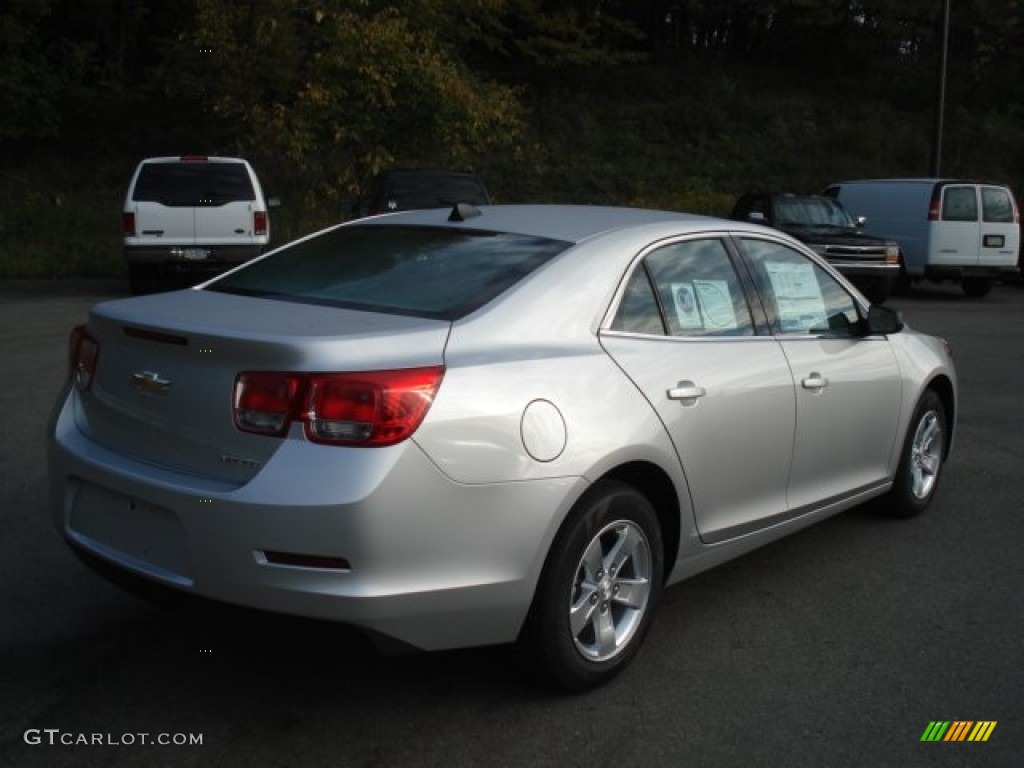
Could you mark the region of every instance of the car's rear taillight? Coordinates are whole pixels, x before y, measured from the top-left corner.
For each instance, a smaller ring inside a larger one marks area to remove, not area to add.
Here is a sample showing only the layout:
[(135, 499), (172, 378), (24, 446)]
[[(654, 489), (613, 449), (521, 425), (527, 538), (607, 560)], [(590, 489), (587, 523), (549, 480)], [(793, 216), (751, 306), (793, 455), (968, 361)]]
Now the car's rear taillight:
[(124, 212), (122, 220), (123, 228), (123, 234), (126, 236), (132, 237), (136, 236), (136, 224), (134, 212)]
[(256, 372), (240, 374), (236, 379), (234, 397), (235, 424), (240, 430), (266, 435), (283, 436), (293, 421), (303, 423), (307, 439), (317, 443), (379, 447), (393, 445), (410, 437), (419, 426), (433, 401), (444, 374), (443, 366), (421, 368), (351, 373), (284, 373)]
[(266, 211), (253, 211), (253, 229), (255, 235), (263, 235), (267, 234), (267, 229), (268, 217)]
[(303, 389), (303, 376), (278, 373), (242, 373), (236, 379), (234, 393), (234, 418), (236, 426), (243, 431), (280, 437), (286, 433)]
[(79, 325), (72, 330), (69, 341), (69, 374), (78, 390), (85, 391), (90, 388), (94, 378), (99, 356), (99, 344), (88, 332), (85, 325)]

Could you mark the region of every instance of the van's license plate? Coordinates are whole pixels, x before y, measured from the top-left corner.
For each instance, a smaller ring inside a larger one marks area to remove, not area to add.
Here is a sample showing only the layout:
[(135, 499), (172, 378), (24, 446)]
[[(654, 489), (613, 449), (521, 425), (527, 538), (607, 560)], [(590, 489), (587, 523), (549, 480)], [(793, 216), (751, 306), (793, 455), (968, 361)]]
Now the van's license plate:
[(986, 234), (983, 238), (984, 247), (989, 248), (1000, 248), (1004, 247), (1005, 241), (1005, 237), (1002, 235), (994, 235)]
[(182, 250), (182, 256), (185, 260), (194, 261), (199, 261), (207, 259), (210, 253), (208, 249), (194, 248), (186, 248)]

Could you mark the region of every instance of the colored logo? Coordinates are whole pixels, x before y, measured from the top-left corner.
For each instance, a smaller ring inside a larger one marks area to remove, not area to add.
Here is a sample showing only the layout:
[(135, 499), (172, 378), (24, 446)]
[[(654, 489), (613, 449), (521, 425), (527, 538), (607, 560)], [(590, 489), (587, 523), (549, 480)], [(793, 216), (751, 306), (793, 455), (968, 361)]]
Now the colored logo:
[(997, 724), (997, 721), (931, 721), (920, 738), (921, 742), (935, 742), (939, 741), (956, 742), (983, 742), (988, 740)]

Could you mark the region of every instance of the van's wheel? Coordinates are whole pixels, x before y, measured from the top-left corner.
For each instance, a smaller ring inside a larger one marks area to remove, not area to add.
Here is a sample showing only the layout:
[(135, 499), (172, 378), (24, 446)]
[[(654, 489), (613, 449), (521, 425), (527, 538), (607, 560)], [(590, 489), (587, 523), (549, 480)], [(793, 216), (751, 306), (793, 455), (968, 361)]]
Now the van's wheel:
[(988, 295), (993, 288), (992, 280), (988, 278), (972, 277), (966, 277), (962, 279), (961, 287), (963, 291), (967, 296), (979, 298)]
[(530, 611), (518, 641), (520, 655), (532, 676), (564, 690), (576, 692), (596, 687), (620, 672), (636, 655), (650, 624), (662, 588), (664, 555), (661, 532), (656, 513), (647, 498), (628, 485), (612, 481), (599, 481), (581, 497), (556, 537), (546, 561)]
[(934, 390), (927, 390), (920, 399), (909, 424), (893, 486), (888, 495), (884, 499), (886, 510), (894, 516), (908, 518), (923, 512), (934, 497), (943, 467), (947, 442), (947, 418), (943, 404)]

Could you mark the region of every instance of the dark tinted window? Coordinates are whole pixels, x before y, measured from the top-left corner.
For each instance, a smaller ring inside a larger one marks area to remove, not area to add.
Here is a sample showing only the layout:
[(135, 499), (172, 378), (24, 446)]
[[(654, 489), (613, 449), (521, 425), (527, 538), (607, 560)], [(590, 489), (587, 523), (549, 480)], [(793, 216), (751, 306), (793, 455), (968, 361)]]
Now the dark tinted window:
[(1009, 191), (1003, 188), (993, 187), (982, 187), (981, 191), (983, 215), (983, 221), (993, 223), (1014, 223), (1013, 205)]
[(474, 311), (506, 290), (569, 246), (566, 242), (514, 234), (413, 227), (356, 226), (338, 228), (286, 248), (217, 281), (208, 290), (381, 312), (452, 320)]
[(220, 206), (230, 202), (255, 200), (254, 189), (246, 167), (240, 163), (229, 163), (183, 162), (179, 163), (146, 163), (141, 169), (133, 191), (132, 200), (142, 202), (155, 202), (174, 207)]
[(779, 200), (776, 205), (776, 223), (783, 226), (831, 226), (848, 228), (853, 226), (844, 209), (830, 199), (820, 198), (792, 198)]

